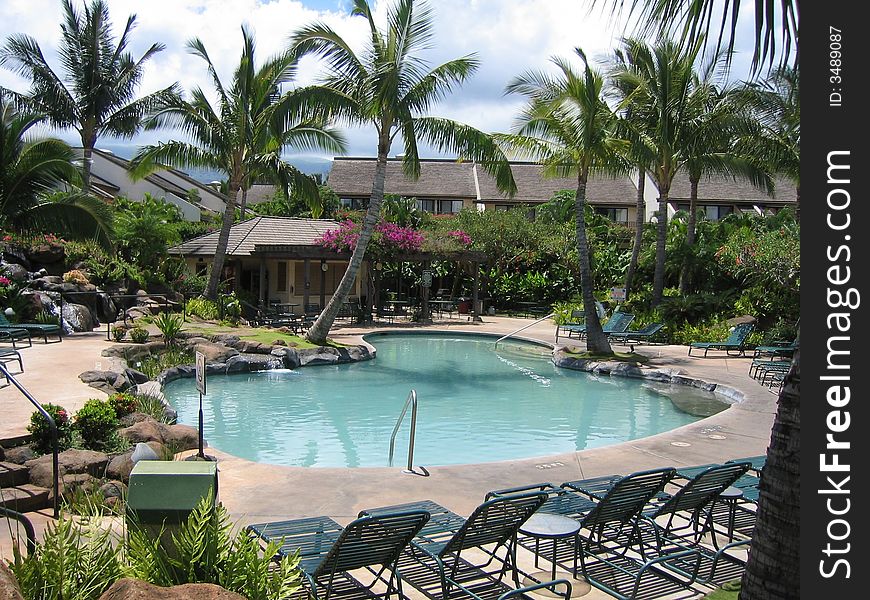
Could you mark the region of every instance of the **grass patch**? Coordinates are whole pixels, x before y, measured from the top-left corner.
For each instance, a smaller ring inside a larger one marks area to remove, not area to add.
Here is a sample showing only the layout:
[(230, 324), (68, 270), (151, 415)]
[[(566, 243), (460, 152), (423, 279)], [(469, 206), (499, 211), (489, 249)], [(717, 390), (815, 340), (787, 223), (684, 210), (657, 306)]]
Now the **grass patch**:
[[(255, 341), (265, 344), (272, 344), (275, 340), (280, 340), (284, 342), (289, 346), (301, 349), (306, 349), (319, 347), (318, 345), (310, 343), (303, 337), (297, 335), (284, 333), (278, 330), (260, 329), (253, 329), (251, 334), (240, 335), (240, 339)], [(347, 345), (336, 343), (331, 341), (327, 341), (326, 346), (338, 348), (345, 347)]]
[(603, 360), (621, 362), (641, 363), (644, 364), (649, 361), (649, 357), (637, 353), (615, 352), (611, 354), (592, 353), (587, 351), (581, 351), (575, 347), (567, 347), (564, 352), (574, 358), (594, 360)]
[(741, 584), (741, 580), (735, 580), (724, 583), (722, 587), (705, 596), (704, 595), (704, 600), (737, 600), (739, 595)]

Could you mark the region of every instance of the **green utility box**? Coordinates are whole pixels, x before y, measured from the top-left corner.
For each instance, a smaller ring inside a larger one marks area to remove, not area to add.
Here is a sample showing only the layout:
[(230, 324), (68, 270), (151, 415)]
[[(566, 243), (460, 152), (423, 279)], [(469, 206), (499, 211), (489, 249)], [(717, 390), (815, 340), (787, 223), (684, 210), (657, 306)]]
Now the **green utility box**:
[(208, 494), (212, 494), (216, 505), (218, 484), (216, 463), (207, 461), (168, 461), (145, 460), (137, 462), (130, 474), (127, 501), (128, 517), (133, 525), (158, 532), (164, 529), (169, 530), (185, 520), (199, 502), (201, 498)]

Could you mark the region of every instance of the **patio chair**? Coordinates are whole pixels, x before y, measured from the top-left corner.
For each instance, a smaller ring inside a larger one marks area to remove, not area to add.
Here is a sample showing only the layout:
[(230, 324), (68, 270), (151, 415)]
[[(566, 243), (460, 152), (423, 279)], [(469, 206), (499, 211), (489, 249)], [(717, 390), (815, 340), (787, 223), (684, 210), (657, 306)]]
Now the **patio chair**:
[(608, 333), (608, 339), (626, 345), (648, 341), (664, 327), (663, 323), (652, 323), (639, 330), (633, 331), (616, 332)]
[[(615, 333), (619, 333), (627, 331), (630, 324), (634, 319), (634, 315), (618, 311), (613, 313), (607, 321), (602, 327), (603, 332), (607, 335)], [(580, 340), (586, 337), (586, 324), (581, 325), (571, 326), (567, 328), (570, 332), (577, 333)]]
[(18, 323), (14, 324), (8, 321), (5, 315), (0, 310), (0, 327), (7, 331), (11, 329), (24, 329), (31, 335), (37, 335), (44, 338), (45, 343), (48, 343), (48, 335), (58, 334), (58, 341), (62, 341), (62, 329), (60, 325), (54, 324), (32, 323)]
[(11, 327), (4, 327), (0, 326), (0, 341), (12, 341), (12, 347), (17, 349), (19, 340), (27, 340), (27, 346), (23, 347), (32, 347), (32, 340), (30, 332), (26, 329), (13, 326)]
[[(706, 357), (709, 350), (724, 350), (728, 356), (745, 356), (745, 343), (748, 337), (754, 328), (754, 324), (748, 323), (743, 323), (735, 326), (725, 341), (717, 342), (692, 342), (689, 346), (688, 355), (691, 356), (692, 349), (704, 349), (704, 357)], [(732, 351), (736, 351), (737, 355), (732, 355)]]
[[(4, 367), (7, 362), (17, 361), (19, 364), (20, 372), (24, 373), (23, 361), (20, 353), (17, 349), (5, 347), (7, 348), (0, 348), (0, 363), (3, 363)], [(8, 372), (4, 370), (4, 374), (8, 384), (9, 381), (9, 376)]]
[(556, 326), (555, 338), (558, 343), (558, 341), (560, 330), (569, 338), (575, 332), (575, 328), (585, 329), (585, 326), (583, 322), (584, 316), (584, 311), (581, 309), (575, 309), (571, 311), (570, 319), (572, 320)]
[[(375, 514), (362, 514), (344, 528), (327, 516), (249, 525), (246, 530), (266, 542), (280, 542), (277, 561), (298, 551), (300, 555), (299, 566), (311, 597), (316, 599), (347, 596), (358, 597), (361, 591), (370, 597), (388, 597), (394, 593), (403, 599), (402, 582), (397, 567), (398, 560), (403, 550), (429, 519), (429, 514), (421, 510), (379, 512)], [(348, 572), (366, 568), (375, 577), (367, 587)], [(386, 584), (386, 593), (376, 595), (372, 588), (379, 581)]]
[[(400, 558), (399, 566), (404, 580), (432, 600), (444, 600), (461, 595), (468, 595), (477, 600), (498, 598), (519, 588), (519, 572), (516, 566), (514, 542), (519, 528), (548, 498), (543, 491), (503, 496), (486, 501), (477, 507), (467, 520), (431, 500), (379, 509), (384, 511), (401, 510), (424, 510), (432, 516)], [(514, 587), (503, 580), (508, 573), (512, 574)], [(365, 511), (376, 516), (379, 511)]]

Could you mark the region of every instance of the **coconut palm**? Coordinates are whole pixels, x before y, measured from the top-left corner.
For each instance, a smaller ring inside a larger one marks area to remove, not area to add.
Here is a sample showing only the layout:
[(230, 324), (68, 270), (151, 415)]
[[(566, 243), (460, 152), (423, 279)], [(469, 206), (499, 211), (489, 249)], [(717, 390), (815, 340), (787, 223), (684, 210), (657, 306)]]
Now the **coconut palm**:
[(369, 34), (363, 53), (356, 53), (347, 42), (325, 24), (315, 23), (303, 28), (294, 35), (295, 48), (301, 53), (308, 53), (324, 59), (329, 69), (321, 84), (310, 89), (311, 96), (354, 123), (373, 125), (378, 135), (376, 166), (371, 195), (361, 231), (346, 272), (326, 307), (306, 335), (311, 342), (323, 343), (358, 274), (368, 244), (379, 218), (384, 192), (387, 158), (394, 140), (400, 135), (404, 145), (403, 172), (407, 177), (416, 178), (420, 173), (419, 141), (426, 142), (442, 151), (459, 154), (461, 158), (474, 160), (495, 177), (498, 186), (512, 195), (516, 191), (509, 165), (491, 137), (471, 127), (450, 120), (425, 115), (436, 101), (463, 83), (478, 68), (478, 62), (472, 55), (446, 62), (430, 70), (419, 54), (431, 45), (433, 34), (432, 12), (426, 3), (412, 0), (398, 0), (387, 9), (387, 27), (383, 31), (376, 26), (367, 0), (355, 0), (352, 14), (367, 19)]
[(132, 161), (134, 177), (142, 177), (164, 165), (206, 168), (222, 171), (228, 177), (226, 205), (206, 292), (207, 297), (216, 298), (231, 229), (235, 219), (236, 198), (253, 182), (254, 176), (267, 176), (288, 193), (289, 187), (313, 196), (318, 193), (316, 181), (302, 173), (281, 158), (281, 151), (289, 147), (303, 150), (317, 148), (336, 153), (343, 152), (344, 144), (341, 135), (326, 126), (324, 120), (301, 101), (295, 91), (282, 91), (282, 86), (292, 80), (297, 68), (297, 56), (285, 50), (256, 67), (254, 35), (242, 25), (243, 49), (229, 88), (221, 81), (202, 41), (196, 38), (188, 42), (188, 51), (205, 61), (217, 98), (217, 107), (213, 107), (202, 88), (193, 88), (190, 102), (179, 97), (168, 102), (146, 121), (146, 128), (173, 126), (184, 132), (192, 141), (171, 141), (142, 147)]
[(600, 323), (596, 309), (585, 220), (588, 178), (593, 173), (623, 173), (629, 167), (620, 154), (626, 150), (626, 142), (614, 136), (616, 117), (603, 98), (604, 77), (588, 64), (585, 54), (579, 47), (574, 51), (583, 64), (579, 72), (566, 60), (556, 57), (550, 60), (558, 67), (556, 75), (539, 72), (527, 72), (511, 81), (506, 88), (507, 93), (518, 93), (528, 97), (528, 103), (519, 118), (515, 134), (498, 137), (515, 151), (544, 164), (544, 175), (558, 177), (575, 176), (577, 183), (574, 202), (574, 215), (586, 328), (588, 351), (598, 354), (611, 354), (612, 350)]
[(78, 192), (57, 192), (58, 188), (66, 184), (79, 183), (79, 174), (72, 161), (75, 157), (74, 151), (64, 142), (54, 138), (32, 139), (27, 137), (28, 131), (42, 121), (42, 116), (29, 112), (20, 112), (0, 94), (0, 226), (18, 231), (52, 232), (63, 237), (87, 239), (95, 239), (107, 247), (111, 247), (112, 214), (108, 206), (100, 200)]
[(11, 35), (0, 52), (0, 63), (30, 80), (30, 90), (25, 94), (17, 94), (18, 100), (46, 117), (49, 124), (59, 128), (73, 128), (79, 133), (83, 150), (82, 188), (86, 193), (89, 188), (91, 155), (97, 140), (104, 135), (131, 138), (140, 128), (142, 117), (161, 104), (177, 96), (177, 84), (136, 99), (136, 91), (141, 81), (145, 63), (165, 46), (154, 43), (138, 60), (126, 51), (136, 16), (131, 14), (117, 43), (112, 33), (107, 1), (93, 0), (80, 14), (69, 0), (63, 0), (64, 19), (61, 25), (62, 37), (58, 52), (63, 71), (58, 75), (48, 64), (37, 41), (24, 34)]
[(641, 40), (628, 38), (623, 41), (623, 47), (617, 51), (611, 74), (616, 89), (621, 97), (619, 110), (631, 109), (634, 143), (644, 145), (653, 156), (649, 173), (657, 188), (659, 208), (657, 215), (656, 257), (653, 284), (652, 306), (658, 305), (663, 298), (669, 194), (674, 177), (684, 165), (689, 147), (690, 131), (689, 119), (691, 94), (697, 82), (694, 67), (702, 46), (701, 41), (686, 49), (671, 40), (663, 39), (651, 47)]

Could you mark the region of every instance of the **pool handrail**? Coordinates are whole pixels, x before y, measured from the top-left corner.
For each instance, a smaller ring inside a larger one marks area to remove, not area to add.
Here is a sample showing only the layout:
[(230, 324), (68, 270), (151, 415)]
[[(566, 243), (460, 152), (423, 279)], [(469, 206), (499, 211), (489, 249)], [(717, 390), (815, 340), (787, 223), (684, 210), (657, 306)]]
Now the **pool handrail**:
[(497, 340), (494, 344), (493, 349), (495, 350), (499, 342), (512, 336), (515, 334), (541, 322), (554, 316), (556, 313), (551, 313), (534, 321), (503, 336)]
[(407, 412), (409, 405), (412, 410), (411, 415), (407, 469), (403, 472), (413, 474), (417, 474), (413, 468), (413, 459), (416, 429), (417, 407), (418, 406), (416, 390), (412, 389), (409, 394), (392, 432), (390, 439), (388, 465), (392, 466), (393, 462), (395, 439), (402, 422)]

